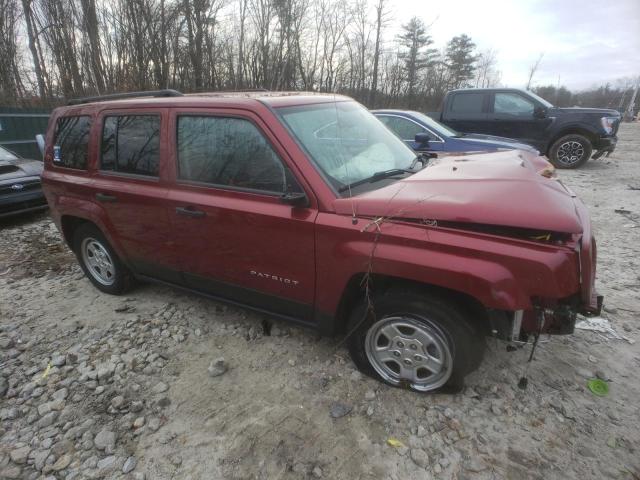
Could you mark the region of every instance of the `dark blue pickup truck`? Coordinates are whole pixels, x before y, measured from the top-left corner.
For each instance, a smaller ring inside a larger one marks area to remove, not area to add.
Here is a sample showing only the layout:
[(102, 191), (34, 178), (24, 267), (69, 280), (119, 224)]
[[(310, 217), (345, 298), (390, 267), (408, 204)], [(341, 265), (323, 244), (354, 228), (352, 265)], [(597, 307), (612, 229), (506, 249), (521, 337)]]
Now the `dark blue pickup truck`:
[(583, 108), (559, 108), (531, 92), (518, 89), (499, 88), (501, 89), (468, 89), (449, 91), (445, 97), (441, 112), (429, 115), (457, 131), (493, 135), (510, 138), (532, 146), (547, 156), (557, 168), (577, 168), (591, 158), (598, 158), (613, 151), (617, 141), (616, 133), (621, 119), (619, 112), (607, 109)]

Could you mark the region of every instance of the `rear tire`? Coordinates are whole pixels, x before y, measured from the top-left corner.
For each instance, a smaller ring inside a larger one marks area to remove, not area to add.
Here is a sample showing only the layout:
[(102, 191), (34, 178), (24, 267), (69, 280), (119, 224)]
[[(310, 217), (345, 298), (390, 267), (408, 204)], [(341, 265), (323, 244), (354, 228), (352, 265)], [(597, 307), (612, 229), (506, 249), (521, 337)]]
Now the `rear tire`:
[(101, 231), (94, 224), (86, 223), (78, 227), (73, 236), (73, 249), (82, 269), (93, 285), (103, 292), (114, 295), (120, 295), (130, 290), (133, 284), (133, 276), (129, 270), (121, 261)]
[(355, 308), (350, 318), (348, 348), (353, 361), (362, 372), (391, 386), (405, 388), (418, 392), (430, 392), (437, 391), (451, 393), (459, 392), (464, 385), (464, 377), (479, 366), (483, 358), (485, 346), (484, 334), (467, 319), (467, 313), (452, 303), (420, 290), (391, 290), (373, 301), (373, 312), (366, 313), (365, 302)]
[(563, 169), (571, 169), (579, 167), (588, 161), (591, 157), (593, 149), (591, 142), (587, 137), (577, 134), (570, 134), (562, 137), (554, 142), (549, 151), (549, 158), (551, 162), (556, 168)]

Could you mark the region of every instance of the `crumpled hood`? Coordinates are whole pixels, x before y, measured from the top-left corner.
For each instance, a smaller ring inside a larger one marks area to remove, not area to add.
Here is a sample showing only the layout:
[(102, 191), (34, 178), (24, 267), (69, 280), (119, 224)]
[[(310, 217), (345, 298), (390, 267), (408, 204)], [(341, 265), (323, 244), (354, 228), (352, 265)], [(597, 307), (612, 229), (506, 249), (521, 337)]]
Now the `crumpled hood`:
[(382, 188), (348, 198), (341, 198), (333, 201), (337, 214), (352, 215), (352, 208), (357, 215), (373, 217), (386, 216), (398, 218), (432, 220), (524, 228), (564, 233), (582, 233), (582, 226), (576, 210), (574, 195), (557, 180), (544, 177), (538, 173), (544, 160), (528, 152), (516, 151), (506, 151), (462, 156), (449, 156), (431, 160), (428, 166), (416, 174)]
[(15, 160), (0, 160), (0, 181), (35, 176), (41, 176), (43, 169), (43, 162), (35, 160), (21, 159), (17, 159)]

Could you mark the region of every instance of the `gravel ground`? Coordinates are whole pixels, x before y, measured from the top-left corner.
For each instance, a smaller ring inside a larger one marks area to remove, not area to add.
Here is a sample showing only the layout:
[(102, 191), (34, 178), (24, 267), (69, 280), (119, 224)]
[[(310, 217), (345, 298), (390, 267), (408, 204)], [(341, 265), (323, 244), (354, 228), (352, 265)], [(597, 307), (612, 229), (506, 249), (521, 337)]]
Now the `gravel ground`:
[[(640, 123), (621, 127), (619, 149), (608, 159), (588, 162), (580, 171), (562, 171), (559, 175), (590, 207), (597, 234), (599, 257), (598, 288), (605, 296), (605, 317), (622, 339), (584, 329), (541, 345), (528, 371), (529, 387), (524, 391), (517, 388), (530, 349), (507, 353), (504, 344), (491, 340), (482, 367), (468, 378), (466, 391), (457, 395), (420, 395), (384, 386), (357, 373), (338, 339), (320, 338), (314, 333), (278, 322), (268, 323), (259, 315), (165, 287), (143, 284), (125, 298), (101, 294), (86, 280), (46, 214), (0, 222), (0, 478), (41, 479), (127, 478), (144, 479), (296, 479), (303, 478), (358, 479), (613, 478), (640, 479), (640, 322)], [(607, 397), (595, 397), (586, 387), (587, 378), (604, 377), (611, 387)]]

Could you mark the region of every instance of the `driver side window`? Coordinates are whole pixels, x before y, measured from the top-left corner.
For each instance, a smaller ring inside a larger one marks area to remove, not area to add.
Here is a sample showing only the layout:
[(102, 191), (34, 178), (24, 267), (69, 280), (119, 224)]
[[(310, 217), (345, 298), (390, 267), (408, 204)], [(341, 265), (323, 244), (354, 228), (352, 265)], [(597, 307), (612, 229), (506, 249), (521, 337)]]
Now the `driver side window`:
[(281, 194), (296, 188), (287, 188), (288, 184), (294, 181), (269, 143), (254, 124), (244, 119), (206, 116), (179, 116), (177, 129), (178, 169), (178, 179), (223, 186), (243, 188)]
[(417, 133), (425, 133), (429, 135), (430, 140), (436, 140), (436, 137), (429, 132), (429, 131), (412, 121), (401, 117), (385, 115), (387, 116), (379, 116), (380, 120), (394, 133), (401, 139), (404, 141), (409, 141), (413, 142)]

